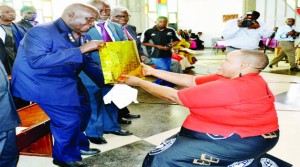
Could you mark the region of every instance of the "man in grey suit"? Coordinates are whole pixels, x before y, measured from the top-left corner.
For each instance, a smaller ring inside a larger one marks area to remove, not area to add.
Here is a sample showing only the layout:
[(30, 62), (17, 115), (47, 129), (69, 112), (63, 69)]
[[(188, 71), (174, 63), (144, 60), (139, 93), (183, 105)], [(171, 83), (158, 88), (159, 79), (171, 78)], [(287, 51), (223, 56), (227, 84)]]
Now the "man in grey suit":
[[(19, 157), (18, 152), (16, 141), (16, 133), (15, 129), (20, 123), (20, 119), (17, 113), (12, 97), (10, 93), (10, 86), (7, 74), (3, 65), (0, 60), (0, 104), (1, 108), (0, 113), (0, 166), (3, 167), (14, 167), (17, 165), (18, 157)], [(2, 51), (3, 47), (2, 44), (0, 50)]]

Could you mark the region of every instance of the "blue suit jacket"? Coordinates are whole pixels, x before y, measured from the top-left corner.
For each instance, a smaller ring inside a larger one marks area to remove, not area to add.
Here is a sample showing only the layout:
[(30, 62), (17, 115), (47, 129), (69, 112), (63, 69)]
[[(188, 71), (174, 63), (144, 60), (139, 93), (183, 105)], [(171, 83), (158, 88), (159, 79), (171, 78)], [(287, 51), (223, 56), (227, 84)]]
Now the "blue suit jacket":
[[(61, 18), (53, 22), (34, 27), (29, 30), (21, 42), (13, 68), (12, 78), (13, 94), (15, 96), (26, 100), (44, 104), (70, 106), (79, 106), (78, 87), (78, 75), (82, 70), (89, 75), (98, 86), (103, 86), (103, 78), (101, 70), (97, 64), (93, 62), (90, 56), (82, 54), (79, 48), (79, 44), (75, 41), (70, 39), (71, 31), (69, 28)], [(90, 39), (86, 34), (85, 41)]]
[(10, 86), (7, 74), (4, 67), (0, 61), (0, 107), (1, 105), (0, 114), (0, 133), (13, 129), (18, 126), (18, 125), (20, 122), (20, 120), (13, 101), (12, 97), (10, 93), (10, 89), (9, 88)]

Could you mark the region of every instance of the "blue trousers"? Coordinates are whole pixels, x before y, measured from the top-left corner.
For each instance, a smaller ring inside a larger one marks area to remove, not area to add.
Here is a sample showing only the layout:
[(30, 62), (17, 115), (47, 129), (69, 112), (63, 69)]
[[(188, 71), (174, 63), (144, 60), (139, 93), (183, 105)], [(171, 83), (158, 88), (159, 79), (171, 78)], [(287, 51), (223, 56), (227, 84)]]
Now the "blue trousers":
[[(167, 57), (169, 58), (151, 58), (153, 62), (157, 69), (168, 71), (170, 71), (171, 63), (171, 57)], [(171, 83), (163, 80), (159, 78), (155, 81), (153, 82), (160, 85), (170, 86), (174, 86), (175, 85)]]
[(95, 85), (93, 86), (87, 86), (87, 89), (90, 95), (91, 105), (91, 118), (86, 129), (86, 135), (90, 137), (98, 138), (103, 136), (103, 132), (106, 131), (117, 131), (121, 129), (120, 124), (119, 126), (118, 119), (119, 109), (113, 104), (104, 104), (103, 97), (112, 89), (112, 85), (106, 85), (101, 89), (100, 89)]
[[(89, 142), (84, 133), (88, 123), (91, 116), (90, 102), (89, 98), (88, 93), (81, 82), (78, 85), (79, 98), (80, 102), (80, 106), (65, 106), (42, 104), (38, 104), (45, 112), (50, 118), (50, 128), (54, 138), (54, 144), (52, 154), (53, 158), (59, 161), (65, 162), (78, 161), (82, 161), (80, 150), (89, 150)], [(74, 98), (73, 96), (69, 98)]]
[(16, 133), (15, 129), (13, 129), (8, 131), (2, 132), (0, 134), (0, 167), (16, 167), (19, 156), (18, 150), (16, 142)]
[(236, 134), (233, 134), (228, 137), (216, 136), (214, 135), (196, 132), (182, 127), (181, 131), (163, 142), (155, 149), (150, 151), (145, 158), (143, 163), (143, 167), (178, 167), (185, 166), (183, 167), (204, 166), (226, 166), (230, 167), (237, 166), (244, 166), (248, 165), (252, 167), (263, 166), (262, 163), (267, 163), (263, 165), (274, 164), (285, 163), (275, 158), (270, 158), (273, 156), (267, 156), (266, 152), (273, 148), (276, 144), (279, 138), (279, 131), (274, 132), (268, 137), (259, 136), (243, 138)]

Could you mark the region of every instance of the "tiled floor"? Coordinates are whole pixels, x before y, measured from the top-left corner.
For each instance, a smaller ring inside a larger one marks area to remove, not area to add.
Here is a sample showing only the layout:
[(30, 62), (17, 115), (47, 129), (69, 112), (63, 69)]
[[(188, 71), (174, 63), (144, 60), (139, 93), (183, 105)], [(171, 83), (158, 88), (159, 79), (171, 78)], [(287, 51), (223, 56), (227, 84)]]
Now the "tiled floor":
[[(85, 162), (96, 167), (140, 167), (147, 152), (165, 139), (179, 131), (181, 125), (188, 113), (187, 109), (178, 105), (170, 104), (155, 97), (140, 89), (138, 98), (139, 104), (133, 104), (129, 106), (130, 112), (141, 115), (141, 119), (132, 120), (132, 124), (123, 126), (123, 128), (132, 131), (134, 135), (125, 137), (108, 134), (104, 135), (109, 144), (97, 145), (92, 144), (91, 147), (97, 148), (101, 149), (102, 153), (98, 155), (90, 157), (84, 157)], [(271, 89), (276, 96), (276, 104), (281, 132), (280, 140), (274, 149), (269, 153), (292, 164), (296, 167), (300, 165), (300, 141), (298, 138), (300, 135), (299, 131), (300, 127), (300, 73), (290, 73), (288, 69), (288, 64), (284, 62), (280, 62), (278, 67), (273, 67), (273, 69), (267, 69), (261, 73), (268, 83)], [(221, 51), (216, 55), (209, 49), (204, 51), (197, 51), (197, 57), (199, 61), (194, 66), (196, 67), (189, 73), (195, 75), (214, 73), (225, 56)], [(21, 156), (17, 167), (52, 167), (52, 158)], [(270, 53), (270, 59), (272, 59), (272, 53)]]

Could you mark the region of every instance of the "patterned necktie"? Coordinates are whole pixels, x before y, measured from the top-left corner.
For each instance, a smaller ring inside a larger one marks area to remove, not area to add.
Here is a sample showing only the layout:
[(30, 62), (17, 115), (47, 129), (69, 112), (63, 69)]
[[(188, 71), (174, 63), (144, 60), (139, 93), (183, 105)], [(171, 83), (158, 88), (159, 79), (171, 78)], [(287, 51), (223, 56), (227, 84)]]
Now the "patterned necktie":
[(97, 24), (100, 28), (101, 26), (101, 33), (102, 37), (105, 42), (112, 42), (112, 40), (105, 28), (104, 25), (104, 23), (99, 23)]
[(125, 26), (123, 26), (123, 30), (129, 40), (133, 40), (132, 36), (130, 35)]

